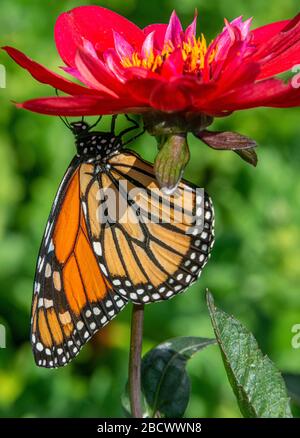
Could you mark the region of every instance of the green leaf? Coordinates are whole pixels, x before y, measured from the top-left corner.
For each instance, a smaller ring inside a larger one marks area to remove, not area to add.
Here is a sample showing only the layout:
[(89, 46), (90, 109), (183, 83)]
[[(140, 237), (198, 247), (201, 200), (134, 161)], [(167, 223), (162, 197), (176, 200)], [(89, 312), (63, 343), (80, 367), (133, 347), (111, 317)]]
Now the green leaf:
[(207, 291), (207, 303), (209, 310), (212, 323), (228, 377), (238, 402), (241, 411), (244, 417), (253, 418), (292, 418), (288, 397), (283, 378), (270, 359), (262, 354), (254, 337), (241, 323), (231, 316), (219, 309), (215, 307), (212, 295)]
[(210, 339), (194, 337), (179, 337), (167, 341), (159, 345), (144, 356), (142, 363), (142, 390), (146, 400), (152, 411), (151, 417), (158, 417), (177, 418), (182, 417), (188, 404), (190, 393), (190, 385), (189, 378), (185, 369), (187, 362), (193, 355), (207, 346), (215, 343), (215, 339)]
[(286, 385), (289, 394), (294, 403), (300, 406), (300, 374), (284, 373), (283, 375)]

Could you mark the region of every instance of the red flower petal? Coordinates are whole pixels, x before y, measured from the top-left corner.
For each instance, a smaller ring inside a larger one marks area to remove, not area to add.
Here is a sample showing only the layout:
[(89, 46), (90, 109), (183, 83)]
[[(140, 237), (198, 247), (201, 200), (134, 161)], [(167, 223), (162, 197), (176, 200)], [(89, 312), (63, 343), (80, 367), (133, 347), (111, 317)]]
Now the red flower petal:
[(24, 54), (18, 50), (7, 46), (3, 48), (9, 55), (13, 59), (22, 67), (28, 71), (32, 76), (40, 82), (47, 84), (66, 93), (75, 95), (82, 94), (97, 94), (96, 90), (91, 90), (82, 86), (72, 82), (57, 74), (51, 71), (40, 64), (34, 61), (29, 58)]
[(300, 64), (300, 40), (297, 45), (286, 50), (285, 53), (280, 55), (281, 56), (275, 57), (272, 61), (265, 63), (262, 62), (261, 69), (261, 74), (259, 75), (259, 79), (265, 79), (287, 71), (291, 69), (295, 66)]
[(151, 106), (161, 111), (168, 112), (174, 112), (186, 110), (187, 108), (191, 106), (191, 93), (187, 91), (183, 85), (180, 80), (175, 80), (168, 82), (162, 82), (157, 85), (153, 90), (150, 97), (150, 102)]
[[(164, 81), (164, 79), (161, 75), (151, 71), (144, 68), (136, 67), (129, 67), (131, 68), (124, 69), (124, 74), (127, 80), (135, 79), (138, 81), (142, 79), (154, 79), (160, 81)], [(126, 82), (126, 88), (128, 83), (129, 82)]]
[(239, 30), (241, 35), (241, 38), (244, 42), (250, 35), (250, 30), (252, 23), (253, 19), (252, 17), (244, 21), (243, 22), (243, 17), (238, 17), (238, 18), (232, 21), (231, 24), (233, 24), (238, 27)]
[(227, 56), (228, 52), (234, 43), (235, 41), (235, 36), (234, 32), (229, 33), (229, 29), (231, 29), (230, 25), (223, 29), (222, 33), (218, 35), (216, 39), (213, 41), (208, 50), (210, 53), (215, 50), (216, 52), (214, 56), (214, 59), (215, 63), (219, 63), (225, 60)]
[(116, 51), (120, 58), (120, 59), (125, 58), (131, 58), (135, 51), (132, 45), (125, 40), (118, 32), (114, 31), (113, 30), (114, 42), (114, 46)]
[(185, 41), (190, 42), (188, 41), (192, 42), (194, 37), (196, 36), (196, 32), (198, 13), (196, 9), (195, 11), (195, 15), (193, 20), (191, 24), (186, 28), (185, 33)]
[(76, 50), (82, 44), (82, 37), (93, 43), (98, 51), (102, 52), (109, 48), (114, 47), (113, 30), (117, 31), (132, 45), (137, 49), (141, 47), (144, 39), (144, 35), (143, 31), (130, 21), (118, 14), (105, 8), (98, 6), (81, 6), (59, 16), (55, 26), (55, 38), (58, 51), (63, 60), (67, 65), (74, 66)]
[(237, 41), (240, 40), (240, 34), (239, 29), (235, 26), (231, 25), (233, 24), (227, 21), (229, 20), (225, 19), (224, 22), (225, 22), (225, 26), (228, 32), (229, 37), (231, 41), (231, 43), (234, 43), (237, 39)]
[(124, 73), (124, 68), (120, 65), (120, 61), (115, 49), (109, 49), (104, 52), (103, 57), (107, 67), (115, 76), (121, 84), (125, 82)]
[(133, 98), (140, 102), (140, 105), (146, 105), (161, 111), (169, 112), (180, 111), (185, 109), (190, 106), (191, 106), (192, 92), (195, 88), (195, 81), (196, 80), (182, 77), (168, 81), (164, 80), (159, 76), (141, 69), (135, 69), (137, 70), (144, 71), (144, 78), (140, 77), (131, 79), (126, 82), (126, 86)]
[(292, 81), (287, 84), (284, 84), (282, 91), (272, 98), (272, 102), (271, 102), (270, 106), (284, 108), (298, 106), (300, 105), (300, 89), (292, 86)]
[[(129, 93), (137, 100), (144, 103), (149, 105), (150, 96), (155, 88), (159, 86), (162, 81), (160, 77), (156, 78), (157, 77), (147, 77), (145, 69), (144, 71), (145, 72), (144, 78), (139, 77), (132, 78), (134, 79), (129, 79), (126, 83), (126, 87)], [(141, 74), (143, 72), (140, 68), (135, 70), (141, 70)]]
[(155, 32), (154, 37), (154, 44), (156, 48), (162, 50), (162, 49), (164, 45), (165, 36), (168, 25), (166, 24), (153, 24), (144, 28), (144, 32), (146, 36), (153, 32)]
[(182, 75), (184, 64), (181, 51), (179, 48), (172, 53), (170, 54), (164, 63), (161, 71), (161, 75), (165, 78), (168, 79), (174, 78), (176, 76)]
[(267, 78), (288, 70), (296, 64), (300, 62), (300, 13), (294, 19), (289, 22), (275, 35), (259, 47), (254, 56), (254, 58), (261, 63), (261, 73), (259, 77), (261, 79)]
[[(218, 81), (214, 82), (216, 87), (215, 92), (211, 91), (210, 95), (205, 98), (209, 101), (217, 96), (219, 98), (226, 94), (232, 90), (238, 89), (246, 85), (251, 87), (258, 76), (260, 71), (259, 65), (256, 63), (249, 63), (237, 62), (232, 65), (229, 65), (227, 69), (223, 73)], [(200, 100), (202, 101), (202, 97), (200, 93)]]
[(150, 32), (145, 39), (141, 49), (141, 54), (143, 58), (144, 58), (148, 57), (152, 52), (153, 54), (154, 44), (155, 31)]
[(157, 109), (168, 108), (166, 111), (179, 111), (186, 107), (191, 105), (191, 100), (195, 98), (195, 99), (205, 103), (209, 97), (216, 89), (216, 85), (212, 83), (208, 84), (200, 84), (195, 78), (182, 76), (174, 79), (170, 82), (159, 75), (140, 68), (133, 68), (128, 69), (131, 73), (126, 83), (126, 88), (132, 97), (148, 106), (152, 106)]
[(121, 90), (121, 85), (117, 79), (108, 71), (105, 65), (98, 57), (94, 55), (86, 48), (78, 49), (75, 60), (76, 66), (80, 74), (84, 79), (88, 83), (94, 88), (110, 95), (113, 97), (118, 97), (117, 92)]
[(212, 102), (208, 102), (205, 110), (211, 113), (215, 110), (218, 112), (225, 111), (232, 111), (257, 107), (261, 106), (272, 107), (284, 107), (295, 106), (300, 103), (300, 91), (293, 88), (288, 84), (276, 79), (267, 79), (254, 84), (245, 86), (235, 91), (228, 93), (223, 97)]
[(172, 42), (174, 46), (175, 47), (176, 47), (181, 44), (183, 31), (181, 23), (178, 17), (177, 16), (175, 11), (173, 11), (165, 34), (165, 43)]
[(225, 26), (223, 30), (211, 44), (209, 47), (206, 57), (206, 61), (210, 57), (213, 51), (215, 51), (214, 60), (213, 65), (214, 63), (214, 78), (218, 77), (222, 70), (223, 66), (223, 62), (228, 62), (228, 58), (231, 48), (237, 47), (239, 43), (241, 48), (242, 43), (248, 47), (249, 51), (251, 50), (251, 46), (249, 46), (248, 42), (250, 38), (249, 33), (251, 22), (251, 18), (243, 22), (242, 17), (239, 17), (229, 23), (226, 19), (225, 22)]
[(78, 96), (76, 97), (62, 97), (42, 98), (25, 101), (23, 104), (19, 104), (16, 106), (38, 113), (50, 115), (72, 116), (93, 115), (113, 114), (122, 113), (141, 113), (146, 109), (136, 106), (136, 101), (130, 101), (127, 99), (97, 99), (87, 96)]
[(77, 69), (73, 67), (61, 66), (60, 68), (65, 72), (72, 76), (76, 79), (83, 83), (84, 85), (85, 81), (84, 79), (81, 75)]
[(275, 35), (279, 33), (289, 22), (290, 24), (290, 20), (283, 20), (285, 21), (281, 21), (269, 24), (255, 29), (251, 32), (253, 37), (253, 42), (257, 47), (269, 40)]

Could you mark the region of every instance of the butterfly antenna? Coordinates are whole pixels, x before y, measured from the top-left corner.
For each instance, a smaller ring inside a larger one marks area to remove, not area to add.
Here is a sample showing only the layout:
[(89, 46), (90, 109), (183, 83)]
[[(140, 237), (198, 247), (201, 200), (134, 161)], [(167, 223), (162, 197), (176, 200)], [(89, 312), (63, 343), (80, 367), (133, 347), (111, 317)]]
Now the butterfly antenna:
[(62, 116), (59, 115), (59, 117), (64, 124), (68, 129), (72, 130), (71, 126), (67, 119), (62, 117)]
[[(94, 124), (89, 127), (89, 130), (93, 128), (98, 125), (99, 121), (100, 122), (102, 118), (102, 116), (99, 116), (99, 117)], [(84, 121), (84, 116), (83, 119), (82, 121)]]
[[(71, 130), (71, 126), (66, 117), (63, 117), (59, 115), (59, 117), (66, 127)], [(59, 97), (58, 89), (55, 89), (55, 94), (56, 92), (57, 97)]]

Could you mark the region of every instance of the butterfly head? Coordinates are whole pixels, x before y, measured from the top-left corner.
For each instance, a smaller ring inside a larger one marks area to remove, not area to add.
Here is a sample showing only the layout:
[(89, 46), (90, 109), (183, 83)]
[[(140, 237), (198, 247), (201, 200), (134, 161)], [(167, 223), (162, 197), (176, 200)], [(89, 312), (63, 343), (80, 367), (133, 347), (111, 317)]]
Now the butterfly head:
[(89, 124), (83, 121), (76, 121), (78, 122), (74, 122), (70, 123), (70, 128), (75, 137), (79, 138), (80, 137), (84, 135), (88, 132), (90, 128)]

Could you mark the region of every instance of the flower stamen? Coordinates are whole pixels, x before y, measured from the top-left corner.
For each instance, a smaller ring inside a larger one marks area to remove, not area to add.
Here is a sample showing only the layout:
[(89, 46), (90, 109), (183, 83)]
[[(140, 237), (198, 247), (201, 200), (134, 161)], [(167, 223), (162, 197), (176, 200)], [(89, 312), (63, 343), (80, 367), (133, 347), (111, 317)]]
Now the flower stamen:
[(121, 60), (121, 64), (124, 68), (139, 67), (158, 73), (166, 59), (178, 48), (181, 52), (182, 58), (184, 62), (183, 73), (197, 73), (202, 71), (205, 67), (213, 62), (216, 52), (212, 51), (207, 60), (207, 55), (208, 49), (206, 40), (203, 34), (198, 38), (194, 37), (187, 41), (183, 41), (182, 44), (177, 47), (170, 41), (164, 44), (164, 46), (161, 52), (150, 50), (143, 58), (140, 53), (136, 52), (130, 57), (125, 57)]

